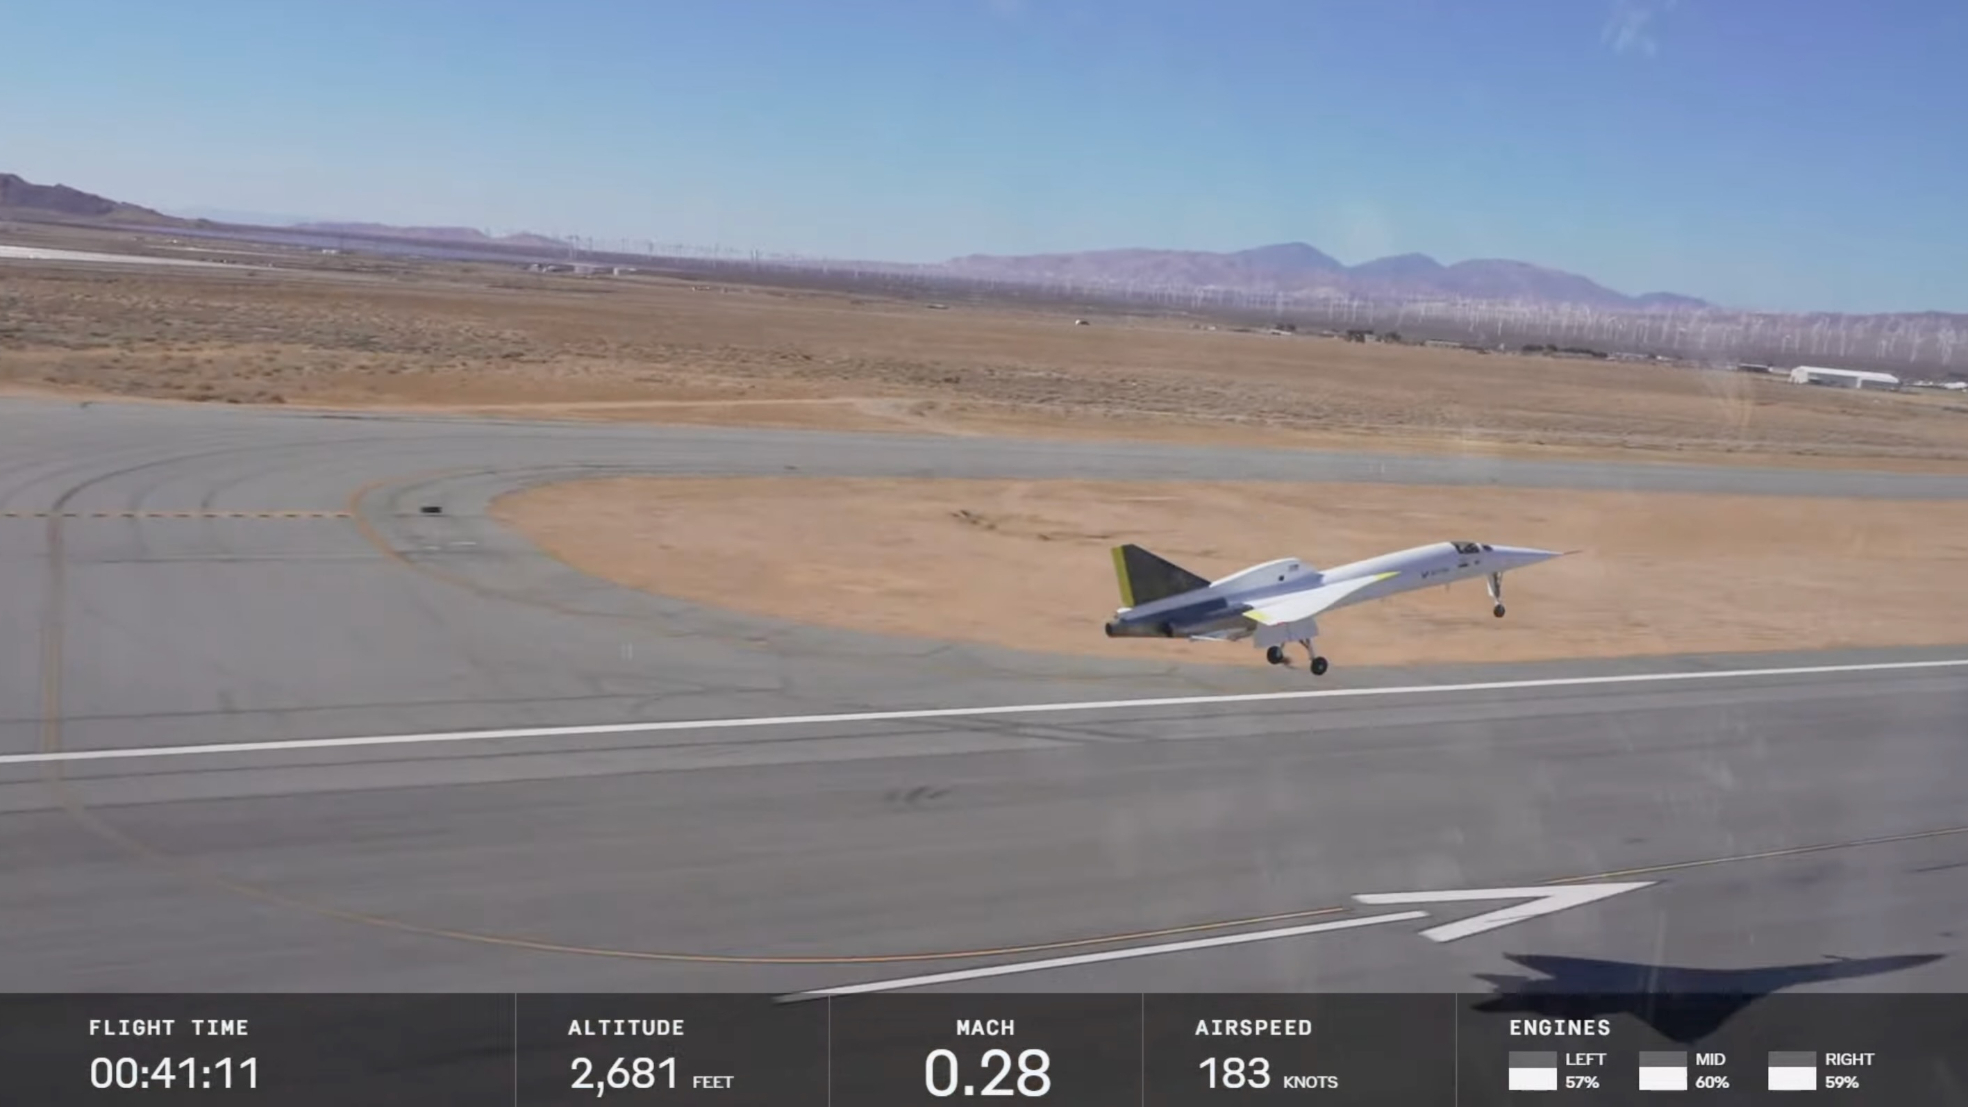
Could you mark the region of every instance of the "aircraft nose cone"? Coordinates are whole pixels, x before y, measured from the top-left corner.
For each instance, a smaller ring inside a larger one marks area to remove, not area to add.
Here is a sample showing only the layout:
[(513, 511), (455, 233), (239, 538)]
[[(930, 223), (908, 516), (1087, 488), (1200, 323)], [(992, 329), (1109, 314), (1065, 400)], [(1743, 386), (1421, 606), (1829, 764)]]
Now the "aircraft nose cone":
[(1496, 546), (1492, 549), (1514, 565), (1520, 566), (1533, 564), (1563, 556), (1563, 552), (1529, 547)]

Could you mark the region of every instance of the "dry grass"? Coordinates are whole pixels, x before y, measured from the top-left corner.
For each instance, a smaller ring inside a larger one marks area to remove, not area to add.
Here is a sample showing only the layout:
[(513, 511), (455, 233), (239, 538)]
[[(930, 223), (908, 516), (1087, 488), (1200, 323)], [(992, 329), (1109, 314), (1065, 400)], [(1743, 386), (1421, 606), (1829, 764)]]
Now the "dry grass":
[(1322, 622), (1323, 645), (1340, 664), (1392, 664), (1962, 643), (1968, 632), (1968, 504), (1350, 485), (1033, 482), (896, 480), (623, 478), (543, 487), (501, 498), (494, 513), (578, 569), (637, 588), (724, 608), (854, 630), (1072, 654), (1253, 664), (1248, 645), (1104, 639), (1100, 627), (1119, 602), (1107, 547), (1132, 540), (1209, 577), (1285, 554), (1326, 566), (1424, 542), (1455, 538), (1587, 550), (1508, 577), (1509, 618), (1494, 620), (1480, 581), (1346, 609)]
[(525, 411), (550, 417), (1216, 441), (1508, 453), (1530, 451), (1690, 460), (1743, 458), (1968, 471), (1968, 413), (1955, 398), (1805, 389), (1742, 375), (1210, 331), (1173, 321), (1107, 318), (1076, 328), (1070, 315), (1037, 310), (927, 307), (854, 295), (688, 284), (643, 277), (590, 279), (529, 275), (482, 266), (314, 258), (312, 272), (285, 274), (0, 265), (0, 383), (177, 400)]

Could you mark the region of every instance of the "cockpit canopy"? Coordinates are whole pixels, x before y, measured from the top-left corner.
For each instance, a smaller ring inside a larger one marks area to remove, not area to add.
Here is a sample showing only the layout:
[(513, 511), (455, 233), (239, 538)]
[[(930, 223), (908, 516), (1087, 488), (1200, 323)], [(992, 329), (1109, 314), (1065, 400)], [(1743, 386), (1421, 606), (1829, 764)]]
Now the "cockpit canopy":
[(1492, 551), (1492, 546), (1468, 541), (1456, 541), (1452, 543), (1457, 553), (1465, 555)]

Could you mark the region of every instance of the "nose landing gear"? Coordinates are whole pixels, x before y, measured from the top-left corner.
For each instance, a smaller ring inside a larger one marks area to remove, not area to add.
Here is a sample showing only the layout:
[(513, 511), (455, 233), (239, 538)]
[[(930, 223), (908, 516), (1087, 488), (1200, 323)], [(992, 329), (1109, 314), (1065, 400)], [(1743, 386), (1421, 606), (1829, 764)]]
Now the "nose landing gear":
[(1501, 599), (1502, 582), (1500, 573), (1490, 573), (1488, 580), (1488, 589), (1490, 597), (1493, 601), (1493, 616), (1500, 619), (1506, 615), (1506, 609)]

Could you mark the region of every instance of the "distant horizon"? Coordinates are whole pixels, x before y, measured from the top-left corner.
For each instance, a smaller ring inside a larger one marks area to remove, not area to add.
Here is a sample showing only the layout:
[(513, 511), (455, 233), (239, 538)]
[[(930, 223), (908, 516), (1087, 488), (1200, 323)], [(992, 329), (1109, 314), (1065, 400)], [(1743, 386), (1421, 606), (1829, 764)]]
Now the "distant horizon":
[[(155, 210), (171, 217), (287, 229), (321, 228), (335, 226), (372, 226), (395, 230), (424, 229), (473, 230), (494, 240), (516, 236), (536, 236), (577, 245), (586, 239), (626, 247), (645, 243), (702, 250), (720, 248), (720, 243), (663, 242), (646, 235), (605, 238), (572, 232), (565, 236), (538, 230), (485, 227), (458, 221), (411, 224), (386, 223), (371, 218), (307, 216), (195, 207)], [(1366, 258), (1353, 263), (1315, 243), (1293, 240), (1215, 249), (1181, 249), (1139, 244), (1091, 248), (1083, 251), (1047, 251), (1030, 254), (1015, 254), (983, 249), (926, 261), (878, 257), (851, 257), (822, 254), (804, 254), (761, 247), (725, 245), (721, 248), (737, 254), (752, 253), (823, 261), (924, 266), (940, 266), (970, 258), (1018, 258), (1130, 252), (1191, 253), (1220, 256), (1279, 246), (1309, 245), (1351, 268), (1395, 258), (1424, 257), (1446, 267), (1475, 262), (1495, 261), (1544, 266), (1533, 259), (1472, 257), (1449, 260), (1422, 250)], [(1636, 297), (1656, 295), (1688, 296), (1671, 289), (1618, 289), (1607, 286), (1610, 290)], [(1736, 308), (1719, 303), (1714, 306), (1730, 310), (1757, 310)], [(637, 253), (633, 248), (610, 252)], [(1597, 280), (1590, 273), (1578, 275)], [(1918, 312), (1893, 311), (1897, 314)]]
[[(1411, 251), (1348, 262), (1338, 254), (1302, 240), (1256, 244), (1216, 250), (1133, 245), (1102, 247), (1081, 251), (1049, 251), (1031, 254), (1015, 254), (981, 250), (925, 261), (890, 258), (814, 254), (726, 244), (663, 241), (647, 236), (628, 236), (608, 239), (571, 232), (565, 235), (527, 229), (478, 226), (456, 220), (417, 224), (386, 223), (372, 218), (318, 216), (242, 211), (193, 206), (180, 208), (154, 207), (159, 213), (173, 217), (290, 230), (323, 229), (334, 226), (368, 226), (399, 231), (417, 229), (474, 231), (494, 240), (518, 236), (533, 236), (584, 248), (583, 243), (596, 243), (594, 253), (642, 254), (637, 245), (703, 251), (719, 250), (732, 257), (751, 253), (819, 262), (936, 267), (970, 258), (1012, 259), (1129, 252), (1182, 253), (1222, 256), (1273, 247), (1307, 245), (1320, 250), (1349, 269), (1396, 258), (1425, 257), (1445, 267), (1481, 262), (1502, 262), (1536, 266), (1566, 273), (1531, 259), (1476, 257), (1448, 260), (1425, 251)], [(1890, 308), (1860, 312), (1826, 308), (1774, 309), (1709, 300), (1708, 306), (1720, 312), (1781, 315), (1968, 315), (1968, 310), (1954, 311), (1938, 308)], [(1589, 273), (1576, 274), (1630, 298), (1663, 297), (1702, 299), (1674, 289), (1624, 289), (1605, 284)]]
[[(722, 244), (724, 249), (736, 252), (805, 257), (820, 260), (917, 265), (937, 265), (973, 257), (1006, 258), (1066, 256), (1137, 251), (1226, 255), (1279, 246), (1310, 245), (1350, 268), (1395, 258), (1421, 256), (1445, 266), (1481, 261), (1507, 261), (1541, 266), (1534, 258), (1468, 257), (1452, 259), (1422, 250), (1364, 257), (1357, 261), (1347, 261), (1340, 253), (1300, 238), (1214, 248), (1179, 248), (1140, 243), (1092, 247), (1083, 250), (1014, 252), (982, 248), (927, 260), (800, 253), (763, 246)], [(458, 220), (411, 224), (393, 223), (366, 217), (280, 214), (192, 206), (185, 208), (153, 208), (170, 217), (285, 228), (340, 225), (367, 225), (399, 230), (420, 228), (472, 230), (495, 239), (523, 234), (574, 242), (590, 239), (624, 244), (647, 243), (709, 249), (720, 243), (669, 241), (650, 235), (603, 236), (569, 232), (565, 235), (524, 227), (491, 227)], [(1627, 294), (1674, 293), (1669, 289), (1641, 289)]]
[[(1962, 377), (1952, 366), (1955, 348), (1968, 338), (1968, 315), (1925, 309), (1876, 312), (1790, 311), (1738, 307), (1664, 293), (1629, 296), (1564, 271), (1480, 270), (1455, 279), (1439, 276), (1460, 265), (1390, 266), (1368, 272), (1359, 286), (1333, 275), (1413, 255), (1396, 255), (1350, 266), (1308, 243), (1297, 241), (1224, 251), (1168, 251), (1132, 246), (1060, 256), (1069, 258), (1121, 254), (1147, 270), (1023, 269), (932, 269), (932, 279), (1004, 281), (1099, 299), (1131, 286), (1150, 295), (1145, 303), (1177, 304), (1156, 290), (1197, 292), (1194, 307), (1206, 314), (1280, 311), (1268, 317), (1331, 330), (1359, 327), (1422, 338), (1489, 341), (1539, 342), (1582, 355), (1619, 358), (1661, 352), (1726, 351), (1737, 360), (1904, 373), (1907, 365), (1926, 365)], [(422, 226), (199, 207), (164, 209), (86, 191), (66, 181), (33, 181), (0, 166), (0, 200), (8, 211), (64, 213), (83, 219), (112, 217), (124, 231), (170, 234), (171, 228), (142, 222), (143, 215), (239, 222), (232, 231), (182, 226), (182, 233), (323, 246), (341, 235), (365, 235), (415, 256), (471, 258), (475, 242), (511, 241), (458, 221)], [(602, 256), (616, 249), (629, 258), (656, 245), (648, 239), (610, 241), (568, 243)], [(808, 255), (803, 262), (871, 266), (871, 274), (919, 265)], [(1215, 271), (1185, 268), (1179, 259), (1192, 254), (1220, 261)], [(1658, 296), (1688, 300), (1684, 303), (1641, 302)], [(547, 235), (531, 235), (536, 244), (554, 243)], [(745, 256), (734, 249), (722, 255), (730, 261)], [(1494, 259), (1535, 270), (1530, 262)]]

